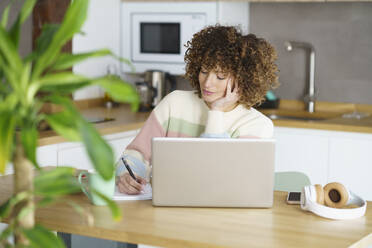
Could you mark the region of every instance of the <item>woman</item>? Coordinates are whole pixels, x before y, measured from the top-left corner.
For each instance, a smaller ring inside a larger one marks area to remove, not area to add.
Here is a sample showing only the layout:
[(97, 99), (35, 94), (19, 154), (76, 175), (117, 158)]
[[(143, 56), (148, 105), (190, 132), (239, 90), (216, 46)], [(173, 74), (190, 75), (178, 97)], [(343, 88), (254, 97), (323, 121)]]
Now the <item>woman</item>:
[(151, 169), (149, 162), (151, 158), (151, 138), (156, 137), (201, 137), (244, 138), (270, 138), (273, 134), (273, 124), (269, 119), (252, 107), (262, 101), (267, 91), (278, 85), (277, 67), (275, 63), (277, 56), (275, 50), (268, 42), (251, 34), (244, 36), (234, 27), (216, 25), (208, 27), (195, 34), (192, 39), (186, 44), (187, 50), (185, 55), (186, 69), (186, 77), (196, 91), (175, 91), (167, 95), (154, 109), (140, 132), (124, 152), (122, 157), (125, 159), (136, 175), (137, 181), (131, 177), (120, 159), (117, 166), (117, 184), (120, 192), (131, 194), (137, 194), (141, 192), (149, 177)]

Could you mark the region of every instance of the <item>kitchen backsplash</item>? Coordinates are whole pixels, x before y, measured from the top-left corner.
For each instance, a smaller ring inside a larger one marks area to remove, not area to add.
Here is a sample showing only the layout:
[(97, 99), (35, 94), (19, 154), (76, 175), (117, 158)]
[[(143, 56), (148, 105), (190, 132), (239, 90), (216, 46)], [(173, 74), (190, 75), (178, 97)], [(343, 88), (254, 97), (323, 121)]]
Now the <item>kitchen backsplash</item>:
[(316, 54), (315, 83), (318, 95), (317, 99), (321, 101), (344, 102), (350, 102), (368, 104), (372, 104), (372, 3), (250, 3), (250, 32), (254, 33), (269, 40), (276, 47), (279, 56), (278, 63), (280, 71), (280, 79), (281, 85), (275, 92), (279, 97), (287, 99), (301, 99), (306, 90), (307, 59), (304, 49), (296, 49), (291, 52), (286, 51), (283, 43), (287, 40), (293, 40), (309, 42), (315, 47)]

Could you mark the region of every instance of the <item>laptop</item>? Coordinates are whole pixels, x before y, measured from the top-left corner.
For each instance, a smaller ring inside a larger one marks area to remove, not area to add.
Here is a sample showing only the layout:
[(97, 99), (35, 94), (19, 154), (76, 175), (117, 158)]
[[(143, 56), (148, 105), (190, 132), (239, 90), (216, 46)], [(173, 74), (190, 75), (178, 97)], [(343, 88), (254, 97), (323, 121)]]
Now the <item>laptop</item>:
[(152, 138), (152, 186), (153, 194), (152, 205), (157, 206), (213, 207), (238, 207), (267, 208), (272, 207), (273, 201), (274, 169), (275, 143), (274, 139), (244, 139), (198, 138)]

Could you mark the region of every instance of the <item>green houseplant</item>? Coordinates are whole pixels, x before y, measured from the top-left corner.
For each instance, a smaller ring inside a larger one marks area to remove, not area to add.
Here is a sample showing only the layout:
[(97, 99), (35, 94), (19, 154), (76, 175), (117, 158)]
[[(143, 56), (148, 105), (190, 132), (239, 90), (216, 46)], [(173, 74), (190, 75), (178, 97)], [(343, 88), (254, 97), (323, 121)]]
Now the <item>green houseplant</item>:
[[(46, 171), (42, 170), (37, 163), (36, 152), (39, 132), (37, 128), (40, 122), (45, 121), (60, 135), (71, 141), (80, 141), (84, 143), (87, 152), (96, 170), (107, 181), (114, 173), (114, 163), (113, 152), (94, 127), (81, 116), (71, 100), (70, 94), (76, 90), (91, 85), (99, 85), (116, 101), (130, 103), (133, 111), (137, 109), (139, 101), (138, 95), (133, 87), (116, 77), (107, 76), (96, 78), (88, 78), (84, 76), (75, 74), (68, 70), (75, 64), (92, 57), (107, 56), (115, 56), (108, 50), (104, 49), (87, 53), (77, 54), (62, 53), (61, 49), (63, 45), (79, 32), (87, 16), (88, 0), (75, 0), (69, 5), (63, 21), (59, 25), (55, 24), (44, 25), (42, 33), (37, 41), (36, 47), (32, 53), (22, 59), (18, 52), (18, 46), (21, 26), (31, 13), (37, 0), (25, 0), (17, 19), (12, 25), (8, 25), (8, 15), (11, 5), (7, 6), (2, 14), (0, 26), (0, 173), (4, 173), (8, 162), (12, 162), (14, 167), (14, 195), (0, 207), (0, 220), (6, 218), (9, 225), (0, 235), (0, 246), (11, 247), (7, 240), (11, 235), (15, 237), (16, 246), (45, 247), (63, 247), (62, 241), (54, 234), (41, 226), (35, 224), (34, 212), (37, 207), (49, 204), (61, 196), (72, 193), (79, 192), (80, 188), (76, 181), (73, 168), (67, 167), (59, 167), (55, 169)], [(49, 114), (42, 113), (40, 109), (46, 102), (60, 106), (61, 112)], [(120, 218), (121, 214), (114, 202), (101, 195), (107, 202), (112, 211), (114, 219)]]

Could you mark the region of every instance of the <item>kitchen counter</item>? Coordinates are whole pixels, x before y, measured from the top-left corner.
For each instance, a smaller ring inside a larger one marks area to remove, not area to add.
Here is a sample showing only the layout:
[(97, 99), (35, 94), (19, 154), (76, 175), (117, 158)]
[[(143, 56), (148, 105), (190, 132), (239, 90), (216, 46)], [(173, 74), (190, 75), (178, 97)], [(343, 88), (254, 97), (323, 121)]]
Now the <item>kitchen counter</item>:
[[(285, 127), (302, 128), (318, 129), (322, 130), (351, 132), (372, 133), (372, 105), (368, 105), (348, 103), (318, 102), (316, 102), (315, 109), (316, 109), (314, 113), (305, 112), (305, 107), (303, 102), (295, 100), (281, 100), (278, 109), (260, 109), (258, 110), (267, 115), (273, 114), (279, 116), (286, 116), (319, 119), (317, 120), (303, 120), (281, 119), (273, 120), (275, 126)], [(346, 118), (342, 115), (351, 115), (353, 112), (355, 116), (361, 115), (361, 119), (355, 118)]]
[[(348, 103), (338, 103), (316, 102), (316, 113), (309, 113), (303, 110), (304, 106), (302, 102), (294, 100), (282, 100), (278, 109), (260, 109), (258, 110), (267, 115), (272, 114), (290, 116), (306, 117), (325, 118), (324, 120), (309, 121), (285, 119), (273, 120), (275, 126), (297, 128), (305, 128), (338, 131), (353, 132), (372, 133), (372, 106)], [(138, 129), (142, 127), (150, 113), (135, 113), (131, 112), (129, 105), (122, 104), (118, 107), (110, 109), (103, 107), (102, 101), (96, 101), (95, 104), (83, 106), (83, 103), (78, 106), (81, 110), (82, 115), (88, 119), (95, 119), (100, 118), (107, 119), (114, 118), (114, 120), (95, 124), (96, 127), (102, 135), (110, 134)], [(48, 145), (67, 141), (53, 131), (40, 131), (39, 146)], [(352, 118), (342, 118), (343, 114), (355, 112), (367, 114), (368, 116), (360, 119)]]
[[(93, 120), (104, 119), (108, 120), (93, 125), (97, 128), (101, 135), (105, 135), (110, 134), (140, 129), (148, 117), (150, 113), (135, 113), (130, 110), (130, 106), (125, 104), (109, 109), (102, 106), (102, 103), (101, 106), (97, 106), (83, 107), (80, 111), (83, 116), (88, 120)], [(49, 145), (64, 142), (67, 140), (60, 136), (54, 131), (41, 131), (39, 137), (39, 146)]]

